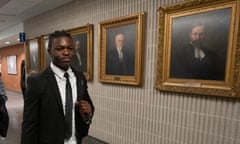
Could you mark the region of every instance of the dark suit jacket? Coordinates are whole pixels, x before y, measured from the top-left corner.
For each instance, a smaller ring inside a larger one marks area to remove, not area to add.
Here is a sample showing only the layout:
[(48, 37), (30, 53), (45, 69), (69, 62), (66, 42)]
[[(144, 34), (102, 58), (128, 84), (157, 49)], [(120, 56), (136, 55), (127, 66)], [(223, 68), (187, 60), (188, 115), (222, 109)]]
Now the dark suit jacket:
[[(61, 103), (61, 98), (57, 83), (53, 72), (50, 67), (44, 71), (36, 75), (32, 76), (28, 78), (27, 83), (26, 95), (24, 101), (24, 111), (22, 127), (22, 135), (21, 144), (64, 144), (65, 132), (65, 121), (62, 102)], [(91, 105), (94, 111), (93, 105), (88, 93), (87, 88), (87, 84), (85, 79), (82, 73), (80, 73), (73, 69), (77, 79), (77, 95), (78, 99), (83, 99), (88, 101)], [(75, 124), (76, 136), (79, 144), (82, 138), (88, 134), (89, 124), (84, 123), (79, 113), (79, 108), (75, 106)]]
[(0, 136), (5, 137), (7, 136), (7, 134), (9, 123), (9, 117), (8, 112), (6, 107), (6, 103), (7, 97), (5, 95), (1, 95), (0, 93)]
[(203, 51), (205, 54), (205, 56), (201, 61), (194, 58), (194, 49), (192, 45), (188, 44), (187, 46), (180, 49), (173, 55), (171, 57), (170, 78), (180, 78), (195, 79), (214, 80), (223, 80), (224, 78), (224, 72), (217, 70), (216, 59), (217, 61), (216, 55), (205, 47), (203, 46), (201, 47)]
[(25, 83), (25, 74), (26, 76), (25, 71), (25, 60), (22, 60), (21, 67), (21, 75), (20, 84), (23, 96), (25, 95), (26, 84)]
[(119, 75), (134, 75), (134, 63), (131, 62), (127, 54), (123, 49), (122, 51), (123, 55), (123, 59), (124, 60), (120, 61), (117, 49), (115, 47), (114, 49), (108, 52), (106, 58), (107, 59), (106, 64), (106, 74)]

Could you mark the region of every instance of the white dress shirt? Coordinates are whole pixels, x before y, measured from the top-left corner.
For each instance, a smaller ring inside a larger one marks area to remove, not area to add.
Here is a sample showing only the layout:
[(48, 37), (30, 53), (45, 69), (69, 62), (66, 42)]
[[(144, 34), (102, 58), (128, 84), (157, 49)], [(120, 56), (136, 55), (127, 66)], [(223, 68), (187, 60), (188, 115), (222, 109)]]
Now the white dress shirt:
[[(69, 76), (69, 80), (71, 85), (72, 91), (73, 100), (73, 104), (74, 105), (77, 98), (77, 88), (76, 77), (71, 68), (70, 68), (66, 71), (61, 70), (61, 69), (56, 66), (51, 62), (50, 66), (55, 75), (56, 80), (57, 82), (61, 97), (63, 107), (64, 115), (65, 113), (65, 102), (66, 92), (65, 94), (66, 86), (66, 78), (64, 77), (64, 73), (67, 72), (68, 72)], [(75, 119), (74, 106), (73, 106), (72, 115), (73, 116), (72, 121), (72, 136), (69, 140), (65, 140), (64, 143), (65, 144), (75, 144), (77, 143), (75, 135)]]
[(122, 60), (123, 58), (122, 48), (117, 48), (119, 59)]
[(199, 59), (197, 60), (202, 60), (205, 56), (205, 54), (202, 49), (195, 47), (194, 48), (194, 58)]
[(80, 53), (77, 52), (76, 54), (80, 67), (82, 64), (81, 57)]
[(194, 58), (200, 60), (200, 61), (205, 58), (206, 54), (204, 52), (201, 48), (196, 46), (191, 42), (190, 44), (193, 46), (194, 50)]

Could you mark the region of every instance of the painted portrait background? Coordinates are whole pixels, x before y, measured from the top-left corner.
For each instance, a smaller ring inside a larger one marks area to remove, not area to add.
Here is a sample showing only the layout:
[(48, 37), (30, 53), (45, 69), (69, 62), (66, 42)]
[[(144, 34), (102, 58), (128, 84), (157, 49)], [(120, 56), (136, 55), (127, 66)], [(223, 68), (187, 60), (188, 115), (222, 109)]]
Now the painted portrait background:
[(49, 66), (51, 61), (51, 57), (49, 53), (48, 52), (48, 47), (49, 39), (47, 38), (45, 38), (44, 41), (45, 55), (45, 65), (48, 66)]
[(38, 40), (33, 40), (29, 41), (29, 51), (30, 65), (30, 69), (33, 71), (39, 71), (39, 60), (38, 62), (39, 56), (39, 49)]
[[(133, 76), (135, 73), (135, 57), (136, 39), (137, 33), (136, 28), (136, 24), (128, 24), (130, 25), (125, 25), (117, 27), (110, 28), (106, 29), (106, 74), (115, 75), (128, 75)], [(109, 57), (111, 56), (111, 50), (112, 52), (115, 48), (116, 50), (115, 41), (115, 36), (120, 33), (124, 35), (124, 39), (123, 50), (127, 55), (127, 73), (117, 73), (119, 72), (110, 73), (108, 69), (113, 69), (115, 68), (109, 66), (111, 66), (111, 61), (109, 61)]]
[(199, 14), (195, 14), (184, 16), (173, 18), (172, 25), (171, 49), (170, 68), (170, 78), (171, 76), (171, 71), (173, 63), (171, 62), (176, 61), (176, 59), (175, 54), (179, 51), (190, 42), (189, 33), (191, 30), (192, 25), (197, 24), (203, 24), (205, 27), (204, 44), (210, 50), (215, 53), (217, 60), (217, 69), (219, 77), (221, 77), (221, 80), (224, 80), (226, 63), (226, 59), (229, 39), (229, 33), (231, 18), (231, 8), (226, 8), (224, 9), (216, 10), (208, 12), (204, 12)]

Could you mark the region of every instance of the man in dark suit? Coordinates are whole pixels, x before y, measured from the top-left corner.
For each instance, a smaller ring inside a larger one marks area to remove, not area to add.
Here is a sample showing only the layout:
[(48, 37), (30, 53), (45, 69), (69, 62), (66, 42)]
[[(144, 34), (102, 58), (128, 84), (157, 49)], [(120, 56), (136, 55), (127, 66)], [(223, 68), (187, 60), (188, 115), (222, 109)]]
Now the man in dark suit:
[(211, 51), (203, 45), (205, 31), (205, 27), (201, 24), (198, 24), (193, 26), (189, 34), (190, 39), (191, 39), (190, 43), (186, 46), (180, 49), (175, 49), (175, 53), (172, 52), (171, 58), (170, 77), (173, 78), (195, 79), (212, 80), (224, 80), (224, 76), (223, 71), (218, 71), (217, 68), (217, 64), (216, 66), (217, 59), (216, 54)]
[(72, 59), (71, 64), (73, 67), (81, 72), (87, 72), (87, 54), (86, 56), (82, 55), (85, 54), (84, 49), (85, 48), (81, 47), (81, 44), (79, 40), (76, 40), (75, 42), (75, 46), (76, 52)]
[(117, 75), (134, 75), (134, 62), (131, 61), (127, 53), (123, 47), (124, 47), (124, 35), (121, 33), (120, 33), (115, 36), (115, 48), (111, 50), (108, 51), (106, 57), (107, 61), (106, 62), (106, 74)]
[(52, 61), (49, 67), (44, 71), (33, 76), (28, 77), (26, 93), (24, 101), (24, 110), (22, 128), (22, 133), (21, 144), (81, 144), (82, 138), (88, 134), (89, 125), (90, 125), (94, 110), (94, 107), (87, 90), (87, 84), (83, 74), (70, 67), (70, 63), (75, 51), (71, 35), (63, 31), (56, 31), (50, 35), (49, 42), (48, 51), (52, 58)]
[(7, 98), (5, 90), (1, 77), (1, 72), (0, 75), (0, 138), (2, 137), (6, 137), (7, 135), (8, 128), (9, 124), (9, 117), (8, 112), (6, 106), (6, 104)]

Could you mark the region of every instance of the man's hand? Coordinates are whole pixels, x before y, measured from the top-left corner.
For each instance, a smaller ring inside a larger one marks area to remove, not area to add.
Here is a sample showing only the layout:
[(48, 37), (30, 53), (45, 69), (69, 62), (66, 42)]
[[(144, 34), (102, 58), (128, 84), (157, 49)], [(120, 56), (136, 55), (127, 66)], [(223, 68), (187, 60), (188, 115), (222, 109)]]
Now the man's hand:
[(76, 104), (79, 105), (79, 110), (80, 114), (84, 120), (85, 121), (90, 121), (92, 116), (92, 108), (88, 101), (84, 100), (80, 100), (79, 102), (78, 100)]

